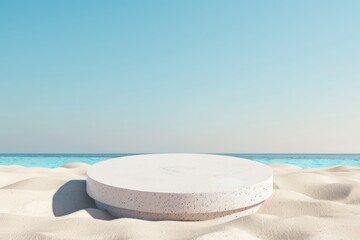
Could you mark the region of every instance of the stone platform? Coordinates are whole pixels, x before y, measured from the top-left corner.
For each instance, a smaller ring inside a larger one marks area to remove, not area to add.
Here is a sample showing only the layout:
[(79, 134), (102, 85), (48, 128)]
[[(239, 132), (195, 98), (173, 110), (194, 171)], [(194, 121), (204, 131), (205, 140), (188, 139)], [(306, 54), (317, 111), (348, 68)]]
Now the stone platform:
[(107, 211), (114, 216), (139, 218), (151, 220), (183, 220), (192, 221), (205, 220), (227, 216), (233, 218), (241, 217), (256, 212), (262, 202), (272, 194), (273, 174), (271, 168), (266, 165), (253, 161), (235, 157), (205, 154), (147, 154), (116, 158), (100, 162), (91, 166), (87, 173), (87, 192), (96, 202), (98, 207)]

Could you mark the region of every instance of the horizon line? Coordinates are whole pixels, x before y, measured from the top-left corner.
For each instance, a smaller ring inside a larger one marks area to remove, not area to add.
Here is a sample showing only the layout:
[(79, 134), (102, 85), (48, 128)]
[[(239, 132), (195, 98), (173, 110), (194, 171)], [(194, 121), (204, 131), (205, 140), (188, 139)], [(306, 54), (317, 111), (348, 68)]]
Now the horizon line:
[(355, 152), (351, 153), (343, 153), (339, 152), (333, 153), (329, 153), (323, 152), (315, 153), (303, 152), (305, 153), (297, 152), (265, 152), (261, 153), (243, 152), (0, 152), (0, 155), (17, 155), (15, 154), (22, 155), (28, 154), (49, 155), (55, 155), (62, 154), (67, 155), (74, 154), (72, 155), (91, 154), (95, 155), (106, 154), (135, 154), (133, 155), (142, 154), (153, 154), (174, 153), (178, 153), (199, 154), (260, 154), (264, 155), (267, 154), (278, 154), (307, 155), (317, 154), (318, 155), (327, 155), (342, 154), (346, 154), (351, 155), (360, 154)]

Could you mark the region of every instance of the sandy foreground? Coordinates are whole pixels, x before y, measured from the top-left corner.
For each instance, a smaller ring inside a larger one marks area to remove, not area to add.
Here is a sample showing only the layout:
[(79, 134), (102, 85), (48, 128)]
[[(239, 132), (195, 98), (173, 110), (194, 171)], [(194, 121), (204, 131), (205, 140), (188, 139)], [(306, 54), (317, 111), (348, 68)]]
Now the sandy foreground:
[(344, 166), (318, 169), (303, 169), (290, 165), (271, 165), (274, 171), (274, 191), (272, 197), (264, 203), (257, 214), (231, 221), (215, 220), (199, 222), (149, 221), (125, 218), (119, 219), (114, 219), (106, 212), (96, 209), (94, 202), (85, 192), (85, 182), (86, 170), (89, 165), (80, 163), (72, 163), (56, 169), (38, 168), (31, 168), (16, 166), (0, 166), (0, 239), (136, 239), (244, 239), (248, 240), (257, 239), (272, 239), (276, 240), (289, 239), (342, 239), (347, 240), (354, 239), (360, 239), (360, 167), (348, 167)]

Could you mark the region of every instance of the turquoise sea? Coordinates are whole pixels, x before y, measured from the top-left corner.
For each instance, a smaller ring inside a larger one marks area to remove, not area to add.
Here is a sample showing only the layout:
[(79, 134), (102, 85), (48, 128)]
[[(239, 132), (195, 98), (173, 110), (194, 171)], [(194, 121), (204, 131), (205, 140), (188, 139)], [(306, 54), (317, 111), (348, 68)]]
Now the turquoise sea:
[[(341, 165), (352, 166), (360, 166), (360, 154), (219, 154), (245, 158), (267, 164), (292, 164), (304, 168), (315, 168)], [(40, 167), (53, 168), (62, 166), (67, 163), (76, 162), (82, 162), (90, 164), (93, 164), (107, 159), (131, 155), (136, 155), (131, 153), (123, 154), (88, 154), (83, 154), (0, 154), (0, 165), (18, 165), (30, 167)]]

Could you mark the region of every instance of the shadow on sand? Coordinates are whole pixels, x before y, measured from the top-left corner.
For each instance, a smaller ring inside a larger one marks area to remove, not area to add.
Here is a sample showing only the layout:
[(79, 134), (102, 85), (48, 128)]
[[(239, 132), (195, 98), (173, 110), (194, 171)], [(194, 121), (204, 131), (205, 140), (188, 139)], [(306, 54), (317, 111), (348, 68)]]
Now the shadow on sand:
[(90, 216), (96, 219), (106, 220), (110, 220), (113, 218), (109, 214), (105, 212), (100, 210), (96, 208), (95, 202), (86, 192), (86, 180), (70, 180), (60, 187), (53, 197), (52, 207), (54, 215), (57, 217), (64, 216), (76, 212), (80, 210), (84, 210), (88, 212)]

